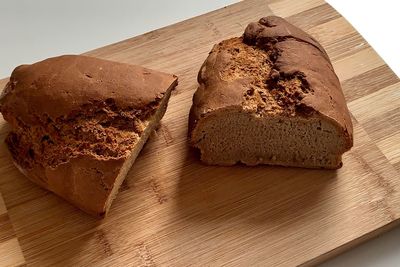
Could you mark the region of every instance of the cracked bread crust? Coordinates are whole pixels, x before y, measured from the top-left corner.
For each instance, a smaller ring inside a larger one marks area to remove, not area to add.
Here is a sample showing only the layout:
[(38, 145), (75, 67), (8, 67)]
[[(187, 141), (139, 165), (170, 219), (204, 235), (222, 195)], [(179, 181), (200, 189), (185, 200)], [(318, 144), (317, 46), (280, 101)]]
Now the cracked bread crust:
[(177, 83), (176, 76), (163, 73), (137, 66), (108, 61), (90, 57), (67, 55), (48, 59), (34, 64), (17, 67), (13, 72), (0, 100), (0, 110), (4, 118), (12, 125), (12, 131), (5, 140), (18, 168), (34, 182), (60, 195), (89, 213), (103, 215), (105, 211), (105, 202), (109, 196), (115, 181), (124, 163), (141, 138), (144, 131), (160, 106), (163, 98)]
[(308, 34), (279, 17), (269, 16), (248, 25), (242, 37), (231, 38), (215, 45), (200, 69), (198, 76), (199, 86), (193, 97), (193, 103), (189, 117), (189, 135), (192, 145), (196, 146), (197, 139), (192, 136), (198, 123), (207, 116), (216, 115), (216, 111), (235, 110), (239, 112), (247, 112), (259, 117), (283, 116), (290, 117), (300, 116), (307, 118), (314, 116), (319, 116), (333, 122), (342, 134), (346, 141), (346, 151), (353, 146), (352, 125), (349, 113), (340, 84), (327, 54), (320, 44)]

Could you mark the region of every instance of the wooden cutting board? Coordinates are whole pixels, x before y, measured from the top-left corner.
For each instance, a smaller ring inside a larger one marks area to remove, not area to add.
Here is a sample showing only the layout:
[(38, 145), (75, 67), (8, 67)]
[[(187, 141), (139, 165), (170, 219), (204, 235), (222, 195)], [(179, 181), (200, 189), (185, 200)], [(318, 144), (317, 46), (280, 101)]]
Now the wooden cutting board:
[[(9, 129), (4, 121), (0, 120), (0, 188), (3, 201), (0, 195), (0, 266), (16, 266), (26, 264), (30, 266), (186, 266), (190, 265), (199, 266), (276, 266), (313, 265), (394, 227), (400, 220), (400, 80), (349, 23), (327, 4), (320, 0), (249, 0), (204, 15), (87, 53), (97, 57), (136, 64), (178, 74), (180, 83), (173, 96), (161, 126), (152, 136), (137, 160), (112, 207), (109, 217), (103, 220), (97, 220), (86, 215), (52, 194), (32, 184), (14, 167), (3, 141)], [(344, 156), (344, 167), (336, 171), (270, 167), (212, 167), (201, 164), (187, 145), (187, 118), (193, 94), (197, 86), (196, 73), (213, 45), (223, 39), (241, 35), (247, 23), (272, 14), (282, 16), (313, 35), (326, 48), (341, 81), (353, 118), (355, 133), (355, 147)]]

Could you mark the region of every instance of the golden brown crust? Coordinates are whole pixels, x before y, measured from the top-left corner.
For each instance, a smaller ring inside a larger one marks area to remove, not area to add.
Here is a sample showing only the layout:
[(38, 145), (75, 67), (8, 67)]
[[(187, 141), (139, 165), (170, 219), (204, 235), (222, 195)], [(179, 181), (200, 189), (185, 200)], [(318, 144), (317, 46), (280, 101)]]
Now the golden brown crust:
[(74, 111), (79, 110), (81, 106), (112, 98), (117, 106), (123, 109), (128, 107), (137, 110), (141, 110), (151, 108), (151, 102), (161, 98), (167, 87), (176, 80), (175, 76), (152, 70), (139, 66), (109, 61), (87, 56), (65, 55), (44, 60), (31, 65), (22, 65), (16, 68), (11, 75), (10, 80), (0, 101), (1, 109), (13, 114), (17, 114), (25, 123), (36, 123), (36, 114), (47, 114), (50, 118), (55, 119), (69, 114)]
[[(259, 20), (259, 22), (248, 24), (243, 37), (230, 39), (215, 45), (199, 72), (198, 78), (199, 86), (193, 98), (193, 105), (190, 112), (189, 121), (189, 137), (198, 121), (214, 111), (230, 108), (247, 108), (248, 102), (247, 92), (254, 86), (254, 77), (247, 77), (239, 76), (233, 79), (227, 80), (223, 77), (226, 69), (232, 68), (233, 62), (238, 58), (232, 49), (252, 49), (261, 51), (265, 53), (269, 67), (268, 72), (260, 80), (263, 84), (263, 89), (267, 96), (261, 109), (260, 113), (269, 116), (275, 114), (285, 114), (289, 116), (308, 116), (312, 113), (316, 113), (334, 122), (342, 132), (347, 141), (347, 150), (353, 145), (352, 134), (352, 125), (349, 113), (339, 81), (334, 71), (331, 63), (325, 51), (318, 42), (306, 33), (279, 17), (271, 16)], [(297, 82), (295, 89), (287, 89), (293, 82)], [(272, 111), (264, 109), (273, 107)], [(234, 71), (236, 76), (237, 67)], [(240, 44), (236, 43), (240, 39)]]
[(13, 162), (27, 178), (42, 187), (53, 192), (64, 199), (78, 207), (87, 213), (99, 217), (104, 217), (106, 210), (105, 204), (114, 185), (115, 180), (126, 158), (112, 159), (101, 159), (86, 155), (75, 158), (71, 158), (68, 162), (59, 165), (55, 168), (46, 168), (40, 165), (35, 165), (33, 168), (27, 169), (21, 166), (15, 161)]
[(16, 165), (32, 181), (54, 192), (89, 213), (100, 216), (104, 216), (106, 201), (110, 194), (116, 179), (125, 161), (129, 158), (154, 114), (160, 107), (164, 95), (177, 85), (177, 76), (132, 65), (125, 64), (84, 56), (67, 55), (48, 59), (34, 64), (17, 67), (13, 72), (0, 100), (0, 110), (4, 117), (12, 126), (12, 132), (8, 135), (6, 142)]

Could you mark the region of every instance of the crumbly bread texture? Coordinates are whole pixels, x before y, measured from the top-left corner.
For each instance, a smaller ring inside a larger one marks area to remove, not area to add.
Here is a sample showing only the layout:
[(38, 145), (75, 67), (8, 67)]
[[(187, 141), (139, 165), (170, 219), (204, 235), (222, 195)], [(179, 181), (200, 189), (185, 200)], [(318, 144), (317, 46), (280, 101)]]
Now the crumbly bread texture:
[(267, 164), (313, 168), (338, 168), (342, 166), (341, 155), (353, 146), (352, 124), (341, 87), (327, 54), (318, 42), (306, 33), (279, 17), (269, 16), (248, 25), (243, 36), (226, 40), (214, 46), (199, 72), (198, 77), (199, 86), (193, 97), (193, 103), (189, 117), (189, 136), (191, 145), (200, 150), (201, 160), (208, 164), (223, 165), (231, 165), (241, 162), (247, 165)]
[(48, 59), (31, 65), (18, 66), (13, 72), (2, 94), (0, 101), (0, 110), (5, 120), (11, 124), (12, 130), (6, 139), (7, 144), (15, 164), (29, 179), (60, 196), (88, 213), (99, 216), (105, 216), (119, 188), (127, 173), (151, 132), (155, 128), (165, 112), (171, 91), (177, 84), (177, 76), (148, 69), (138, 66), (125, 64), (84, 56), (67, 55)]

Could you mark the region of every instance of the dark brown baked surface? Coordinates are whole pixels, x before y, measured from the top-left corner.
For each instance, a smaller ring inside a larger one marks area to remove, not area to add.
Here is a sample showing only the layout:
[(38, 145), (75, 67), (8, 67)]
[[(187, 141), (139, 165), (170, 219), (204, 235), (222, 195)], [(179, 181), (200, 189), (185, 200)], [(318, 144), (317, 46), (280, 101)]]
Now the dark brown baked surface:
[(266, 117), (281, 116), (290, 118), (320, 116), (331, 121), (339, 128), (341, 133), (346, 140), (346, 150), (352, 146), (352, 124), (340, 84), (327, 54), (320, 44), (308, 34), (279, 17), (269, 16), (248, 25), (243, 36), (225, 40), (214, 46), (208, 57), (200, 69), (198, 76), (199, 86), (193, 97), (193, 103), (189, 118), (189, 136), (194, 146), (198, 140), (192, 136), (194, 130), (202, 119), (219, 111), (230, 109), (254, 114), (260, 117)]
[(48, 59), (31, 65), (21, 65), (14, 70), (2, 94), (0, 101), (0, 110), (5, 120), (11, 124), (12, 130), (8, 136), (6, 142), (16, 164), (31, 180), (63, 197), (89, 213), (100, 214), (105, 212), (105, 202), (109, 196), (115, 181), (124, 163), (141, 138), (143, 133), (158, 109), (167, 91), (172, 89), (177, 83), (176, 76), (136, 66), (84, 56), (67, 55)]
[(47, 59), (31, 65), (21, 65), (13, 71), (3, 97), (2, 104), (8, 112), (16, 114), (25, 122), (36, 122), (38, 114), (46, 114), (53, 119), (64, 117), (75, 112), (85, 105), (109, 99), (117, 106), (122, 109), (130, 109), (145, 112), (152, 109), (152, 103), (161, 99), (165, 90), (176, 78), (163, 73), (138, 66), (114, 62), (86, 56), (66, 55)]

